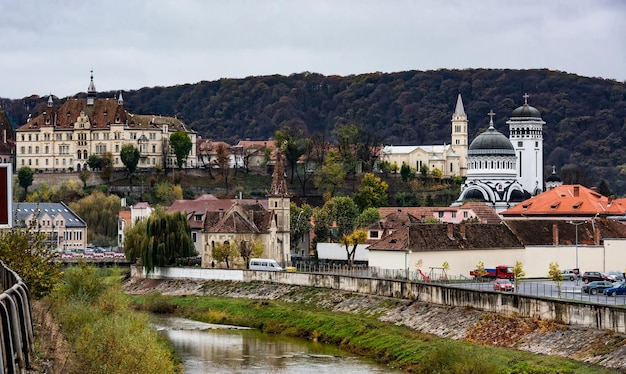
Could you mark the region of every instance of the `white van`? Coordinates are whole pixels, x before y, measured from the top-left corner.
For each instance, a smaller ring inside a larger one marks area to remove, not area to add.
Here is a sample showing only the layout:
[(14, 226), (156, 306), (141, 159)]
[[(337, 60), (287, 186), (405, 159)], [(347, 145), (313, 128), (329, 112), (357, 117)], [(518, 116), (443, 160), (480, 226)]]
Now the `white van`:
[(282, 271), (282, 269), (276, 261), (272, 259), (264, 259), (256, 258), (250, 260), (249, 267), (250, 270), (276, 271)]

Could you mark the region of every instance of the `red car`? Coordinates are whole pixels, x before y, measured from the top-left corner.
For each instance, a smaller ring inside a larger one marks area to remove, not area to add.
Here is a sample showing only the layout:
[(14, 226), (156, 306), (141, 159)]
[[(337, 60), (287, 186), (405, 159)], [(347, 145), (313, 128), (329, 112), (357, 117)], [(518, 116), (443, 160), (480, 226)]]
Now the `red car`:
[(515, 290), (515, 286), (510, 280), (506, 279), (498, 279), (494, 282), (493, 287), (494, 291), (508, 291), (512, 292)]

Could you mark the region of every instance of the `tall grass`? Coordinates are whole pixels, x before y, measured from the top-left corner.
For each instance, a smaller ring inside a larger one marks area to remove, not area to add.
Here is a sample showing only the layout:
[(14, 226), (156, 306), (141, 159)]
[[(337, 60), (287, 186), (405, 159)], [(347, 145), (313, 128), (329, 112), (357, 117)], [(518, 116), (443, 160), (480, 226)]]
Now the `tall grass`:
[(67, 269), (61, 286), (50, 295), (51, 310), (57, 323), (62, 326), (63, 332), (76, 354), (79, 373), (110, 374), (145, 373), (164, 374), (181, 372), (180, 366), (168, 341), (155, 331), (151, 329), (146, 315), (135, 312), (129, 308), (129, 299), (122, 291), (116, 273), (109, 269), (98, 269), (82, 264), (78, 267)]

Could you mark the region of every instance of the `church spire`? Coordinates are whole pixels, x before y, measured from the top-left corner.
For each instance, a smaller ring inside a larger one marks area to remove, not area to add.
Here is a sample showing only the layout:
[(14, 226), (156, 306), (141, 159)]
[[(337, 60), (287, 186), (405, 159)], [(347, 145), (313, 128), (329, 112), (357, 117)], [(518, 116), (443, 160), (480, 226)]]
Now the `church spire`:
[(118, 105), (123, 105), (124, 100), (123, 99), (121, 90), (119, 93), (118, 100)]
[(96, 94), (96, 90), (93, 79), (93, 70), (91, 70), (90, 83), (87, 92), (87, 105), (93, 105), (95, 100)]
[(285, 178), (285, 172), (282, 159), (283, 157), (281, 153), (277, 151), (276, 157), (276, 161), (273, 174), (273, 178), (269, 193), (269, 197), (281, 197), (288, 196), (288, 191), (287, 184)]
[(460, 92), (458, 95), (454, 115), (454, 117), (462, 117), (460, 116), (466, 117), (466, 112), (465, 114), (463, 102), (461, 96)]

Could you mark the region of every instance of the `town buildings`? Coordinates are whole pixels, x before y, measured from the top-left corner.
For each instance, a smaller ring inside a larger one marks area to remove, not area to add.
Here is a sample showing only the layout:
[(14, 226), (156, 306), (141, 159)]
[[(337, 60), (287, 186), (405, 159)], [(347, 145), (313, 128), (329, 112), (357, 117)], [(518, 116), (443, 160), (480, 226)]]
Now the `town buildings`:
[(87, 99), (70, 98), (61, 103), (56, 103), (51, 94), (44, 112), (31, 117), (16, 130), (16, 168), (27, 166), (36, 171), (49, 172), (79, 171), (88, 169), (87, 161), (91, 155), (102, 156), (111, 153), (114, 168), (123, 170), (124, 166), (120, 158), (121, 149), (126, 144), (133, 144), (140, 152), (139, 169), (174, 167), (176, 160), (169, 142), (170, 135), (175, 132), (185, 132), (192, 140), (192, 148), (184, 166), (188, 168), (196, 167), (196, 133), (175, 117), (167, 117), (135, 114), (127, 112), (121, 92), (116, 98), (98, 98), (92, 74), (87, 93)]
[(46, 243), (57, 250), (72, 250), (85, 249), (88, 243), (87, 234), (87, 224), (64, 203), (37, 203), (13, 202), (13, 216), (15, 221), (14, 227), (23, 227), (30, 226), (33, 230), (47, 234)]

